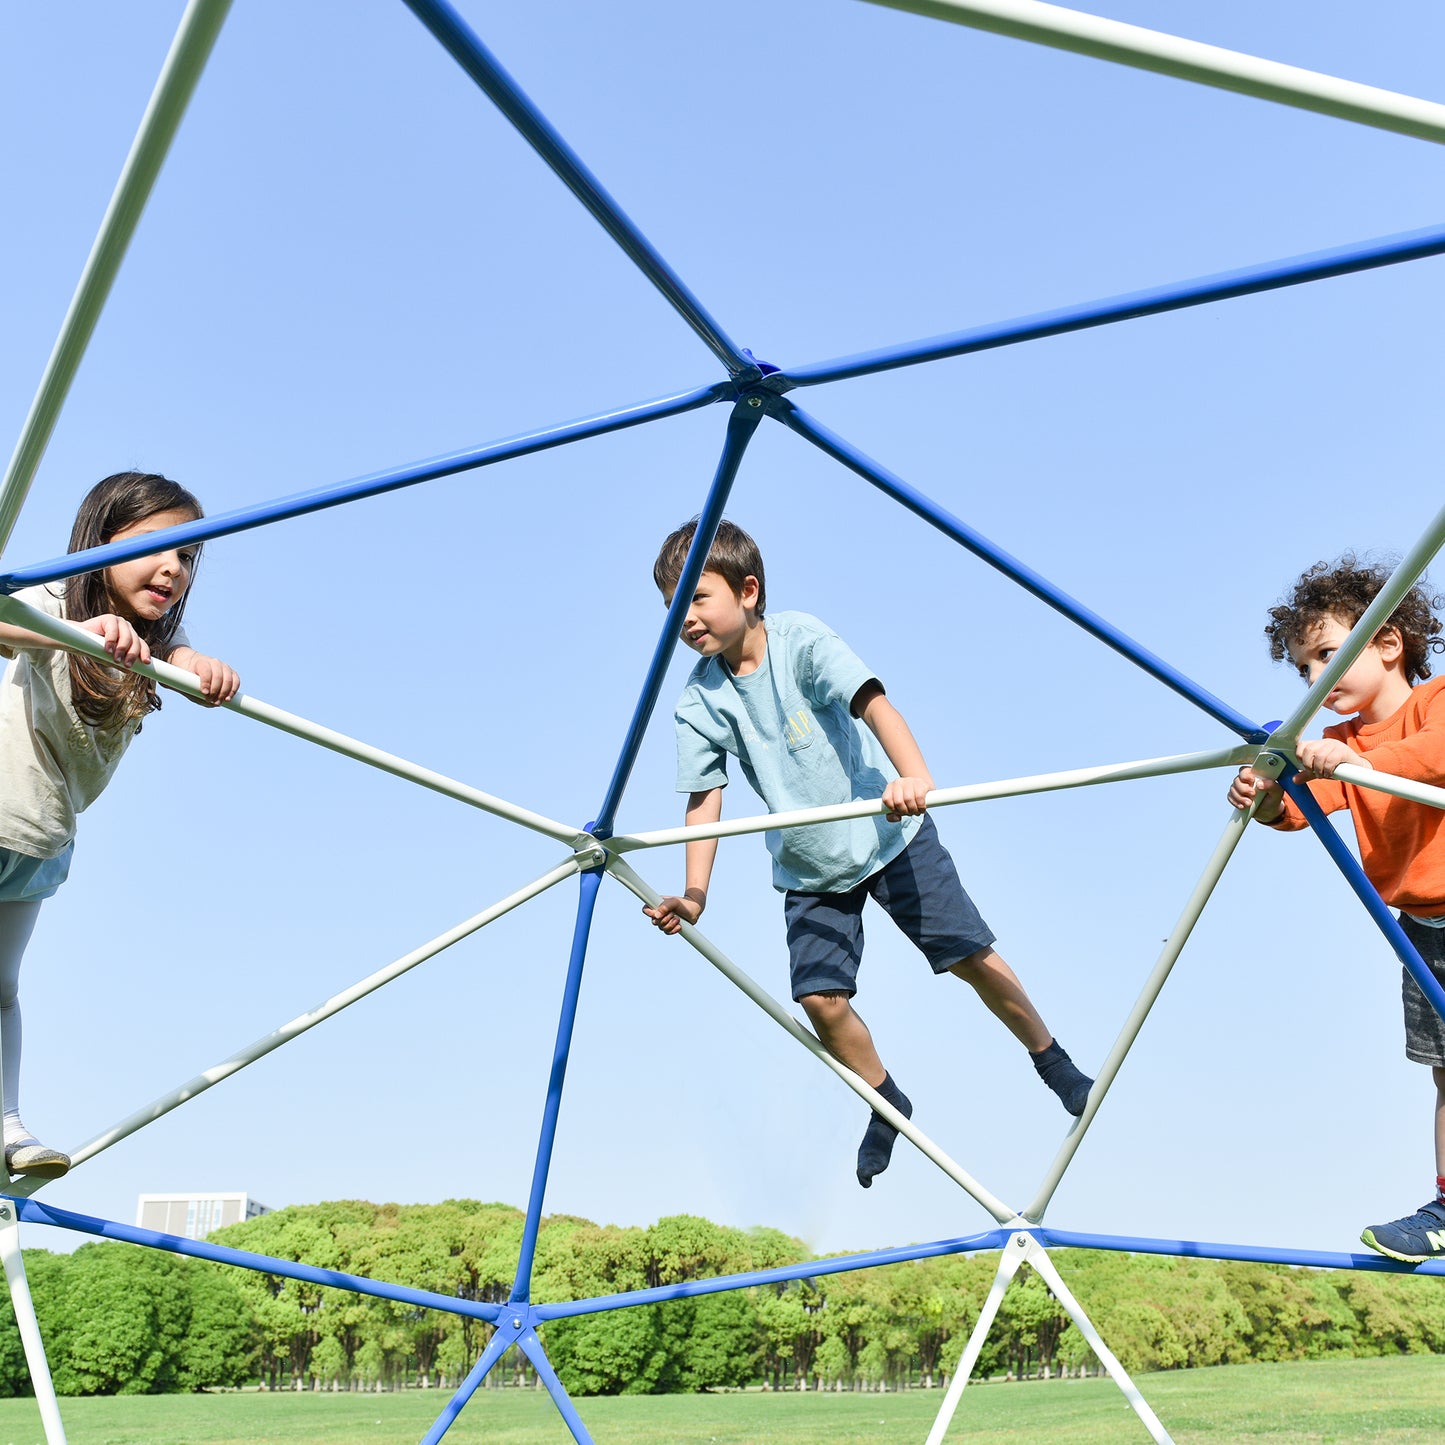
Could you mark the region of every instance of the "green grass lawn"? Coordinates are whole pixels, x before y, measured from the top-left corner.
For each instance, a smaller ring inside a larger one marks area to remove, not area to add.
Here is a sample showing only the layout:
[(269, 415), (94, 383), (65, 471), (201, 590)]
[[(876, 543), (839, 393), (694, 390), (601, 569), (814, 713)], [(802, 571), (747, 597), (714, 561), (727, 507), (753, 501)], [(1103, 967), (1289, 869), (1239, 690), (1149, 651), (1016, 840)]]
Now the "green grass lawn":
[[(1140, 1377), (1140, 1387), (1179, 1445), (1251, 1445), (1263, 1441), (1310, 1445), (1438, 1445), (1445, 1437), (1445, 1358), (1414, 1357), (1305, 1364), (1234, 1366)], [(410, 1391), (393, 1395), (238, 1394), (62, 1400), (69, 1445), (401, 1445), (419, 1440), (446, 1400), (441, 1392)], [(598, 1445), (713, 1445), (750, 1445), (771, 1440), (796, 1445), (856, 1445), (923, 1441), (943, 1393), (915, 1391), (900, 1395), (760, 1394), (582, 1399), (579, 1408)], [(949, 1439), (1020, 1444), (1110, 1445), (1149, 1439), (1110, 1381), (1095, 1379), (969, 1386)], [(510, 1390), (480, 1392), (447, 1435), (448, 1444), (551, 1445), (572, 1439), (544, 1394)], [(0, 1400), (0, 1445), (44, 1445), (34, 1402)]]

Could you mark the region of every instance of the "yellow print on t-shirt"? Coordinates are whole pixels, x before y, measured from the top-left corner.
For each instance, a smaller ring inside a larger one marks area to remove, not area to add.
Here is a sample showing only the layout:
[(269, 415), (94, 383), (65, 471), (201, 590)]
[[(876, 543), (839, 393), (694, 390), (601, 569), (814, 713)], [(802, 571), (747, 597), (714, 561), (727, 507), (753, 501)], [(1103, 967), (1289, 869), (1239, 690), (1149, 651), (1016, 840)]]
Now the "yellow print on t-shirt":
[(797, 751), (809, 745), (813, 739), (814, 729), (810, 718), (806, 710), (800, 709), (785, 716), (785, 729), (790, 751)]

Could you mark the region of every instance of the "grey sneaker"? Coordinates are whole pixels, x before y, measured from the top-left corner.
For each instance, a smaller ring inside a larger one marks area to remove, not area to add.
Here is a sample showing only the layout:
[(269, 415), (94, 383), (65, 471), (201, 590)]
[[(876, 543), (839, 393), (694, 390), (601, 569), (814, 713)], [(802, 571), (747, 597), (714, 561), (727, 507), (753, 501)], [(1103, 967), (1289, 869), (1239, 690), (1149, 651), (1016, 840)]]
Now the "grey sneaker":
[(1437, 1198), (1426, 1203), (1416, 1213), (1384, 1224), (1367, 1227), (1361, 1235), (1362, 1242), (1381, 1253), (1400, 1261), (1416, 1263), (1445, 1258), (1445, 1203)]
[(22, 1174), (46, 1178), (57, 1178), (66, 1174), (71, 1166), (70, 1157), (61, 1151), (48, 1147), (31, 1138), (6, 1147), (4, 1151), (5, 1168), (12, 1175)]

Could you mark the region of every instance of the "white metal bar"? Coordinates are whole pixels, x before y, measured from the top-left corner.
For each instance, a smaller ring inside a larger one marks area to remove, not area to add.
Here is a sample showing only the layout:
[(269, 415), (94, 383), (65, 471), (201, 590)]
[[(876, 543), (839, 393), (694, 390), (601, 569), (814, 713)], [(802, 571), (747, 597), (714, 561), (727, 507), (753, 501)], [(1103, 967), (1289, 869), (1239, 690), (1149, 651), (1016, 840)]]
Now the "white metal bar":
[(1184, 907), (1092, 1087), (1084, 1112), (1067, 1134), (1034, 1199), (1024, 1212), (1025, 1219), (1041, 1223), (1047, 1206), (1124, 1061), (1227, 864), (1244, 833), (1251, 811), (1235, 809), (1201, 876)]
[[(594, 840), (578, 829), (528, 810), (249, 696), (240, 693), (222, 707), (424, 787), (553, 838), (574, 849), (590, 845)], [(53, 617), (10, 596), (0, 595), (0, 620), (23, 627), (105, 662), (112, 662), (96, 636), (67, 621)], [(160, 661), (131, 668), (193, 698), (202, 697), (195, 675), (182, 669)]]
[(1085, 1311), (1066, 1286), (1045, 1249), (1031, 1234), (1020, 1231), (1012, 1236), (1000, 1260), (998, 1272), (925, 1444), (942, 1445), (1007, 1289), (1018, 1269), (1026, 1263), (1035, 1269), (1077, 1325), (1084, 1338), (1158, 1445), (1174, 1445), (1169, 1435), (1114, 1354), (1107, 1347)]
[(11, 1204), (0, 1200), (0, 1254), (12, 1304), (48, 1445), (66, 1445), (66, 1437), (24, 1268), (17, 1213)]
[[(573, 857), (512, 894), (278, 1028), (132, 1114), (72, 1152), (72, 1170), (108, 1148), (346, 1008), (508, 912), (578, 872), (581, 864)], [(24, 1196), (34, 1195), (46, 1182), (28, 1177), (16, 1180), (9, 1192)]]
[(1339, 680), (1351, 666), (1428, 566), (1445, 541), (1445, 507), (1441, 508), (1419, 540), (1402, 560), (1389, 579), (1354, 626), (1295, 710), (1272, 734), (1268, 746), (1293, 748), (1302, 732)]
[[(934, 790), (927, 795), (927, 805), (937, 807), (1172, 774), (1244, 763), (1258, 755), (1258, 744), (1241, 743), (1227, 748), (1070, 770), (1027, 777)], [(609, 852), (620, 853), (707, 838), (717, 838), (878, 815), (886, 811), (879, 800), (865, 800), (850, 803), (615, 836), (604, 843)]]
[[(836, 1059), (818, 1039), (693, 926), (684, 922), (680, 935), (778, 1024), (825, 1065), (947, 1175), (1002, 1224), (1018, 1219), (1018, 1212), (1008, 1207), (962, 1168), (852, 1070)], [(607, 862), (607, 871), (648, 906), (655, 906), (661, 898), (623, 859), (614, 857)]]
[(1445, 105), (1034, 0), (870, 0), (877, 4), (1242, 94), (1438, 143), (1445, 142)]
[(186, 7), (87, 260), (0, 487), (0, 553), (8, 541), (98, 319), (159, 172), (230, 7), (231, 0), (191, 0)]
[(1343, 763), (1334, 770), (1334, 778), (1361, 788), (1374, 790), (1440, 809), (1445, 809), (1445, 788), (1435, 786), (1403, 778), (1374, 768)]
[(1056, 1298), (1068, 1312), (1088, 1344), (1120, 1389), (1157, 1445), (1173, 1445), (1172, 1439), (1118, 1360), (1108, 1348), (1086, 1313), (1067, 1287), (1044, 1247), (1030, 1235), (1024, 1235), (1028, 1242), (1023, 1251), (1026, 1262), (1037, 1271)]
[(1024, 1259), (1023, 1246), (1017, 1242), (1029, 1236), (1015, 1234), (1002, 1254), (995, 1279), (964, 1350), (927, 1439), (926, 1445), (941, 1445), (988, 1336), (1008, 1286)]

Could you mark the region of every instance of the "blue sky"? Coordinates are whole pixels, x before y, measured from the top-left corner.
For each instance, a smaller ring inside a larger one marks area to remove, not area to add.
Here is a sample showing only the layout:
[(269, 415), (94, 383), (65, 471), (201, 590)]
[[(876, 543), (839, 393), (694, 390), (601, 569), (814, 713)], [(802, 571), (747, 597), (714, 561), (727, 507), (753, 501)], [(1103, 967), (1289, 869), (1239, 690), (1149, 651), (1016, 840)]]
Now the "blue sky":
[[(843, 0), (736, 13), (644, 0), (489, 7), (466, 0), (461, 11), (733, 336), (776, 364), (803, 362), (1440, 222), (1440, 155), (1428, 144)], [(720, 375), (710, 355), (400, 3), (236, 4), (132, 247), (6, 557), (19, 564), (62, 551), (76, 503), (94, 479), (129, 465), (167, 471), (221, 511), (702, 383)], [(1298, 685), (1263, 649), (1264, 612), (1303, 566), (1346, 549), (1403, 551), (1438, 509), (1441, 261), (1425, 262), (808, 391), (805, 408), (1220, 696), (1260, 720), (1288, 712)], [(187, 616), (193, 639), (236, 665), (246, 691), (555, 817), (585, 823), (599, 804), (663, 616), (649, 573), (660, 537), (699, 508), (722, 441), (722, 407), (211, 544)], [(27, 1118), (53, 1142), (69, 1146), (549, 868), (556, 845), (248, 722), (171, 701), (82, 825), (72, 880), (45, 910), (25, 968)], [(1348, 1249), (1362, 1226), (1415, 1208), (1431, 1178), (1429, 1075), (1402, 1058), (1396, 963), (1314, 841), (1248, 836), (1049, 1211), (1058, 1228)], [(48, 1189), (54, 1204), (129, 1219), (137, 1192), (238, 1187), (273, 1205), (337, 1197), (525, 1200), (575, 906), (565, 884)], [(660, 938), (614, 884), (598, 906), (547, 1208), (634, 1225), (677, 1211), (791, 1230), (821, 1249), (864, 1248), (982, 1229), (986, 1215), (909, 1149), (867, 1194), (851, 1177), (862, 1106), (678, 940)], [(823, 616), (883, 678), (945, 785), (1223, 745), (1224, 730), (792, 436), (765, 424), (748, 454), (729, 510), (762, 544), (772, 605)], [(1101, 1061), (1227, 819), (1223, 774), (948, 809), (938, 820), (969, 887), (1059, 1038), (1086, 1067)], [(0, 230), (0, 432), (16, 436), (182, 6), (82, 2), (0, 16), (0, 181), (11, 222)], [(878, 915), (857, 1001), (926, 1131), (1006, 1201), (1031, 1198), (1066, 1122), (1017, 1047), (959, 984), (935, 979)], [(1108, 15), (1421, 96), (1437, 96), (1445, 16), (1425, 3), (1333, 3), (1108, 4)], [(723, 843), (705, 931), (776, 996), (787, 996), (784, 930), (760, 837)], [(678, 821), (668, 707), (650, 728), (618, 828)], [(638, 865), (662, 889), (681, 882), (678, 849)], [(740, 782), (725, 811), (760, 811)]]

